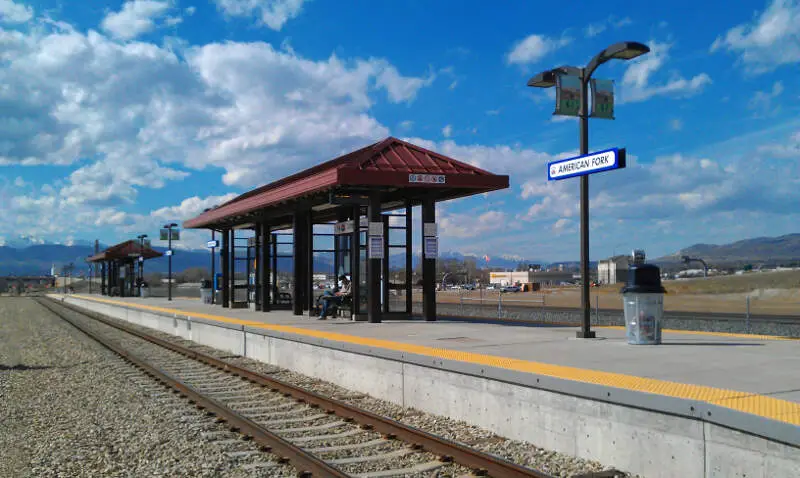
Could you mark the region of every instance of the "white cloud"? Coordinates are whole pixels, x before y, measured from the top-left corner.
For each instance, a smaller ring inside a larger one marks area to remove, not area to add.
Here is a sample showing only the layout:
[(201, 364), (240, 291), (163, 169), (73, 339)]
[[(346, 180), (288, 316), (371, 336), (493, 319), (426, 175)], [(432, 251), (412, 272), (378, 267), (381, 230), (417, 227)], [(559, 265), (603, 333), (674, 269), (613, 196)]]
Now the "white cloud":
[(508, 225), (508, 217), (505, 212), (492, 210), (479, 214), (463, 214), (449, 213), (445, 212), (437, 217), (438, 226), (440, 230), (440, 234), (445, 237), (462, 238), (467, 238), (476, 237), (489, 232), (496, 233), (502, 232)]
[(405, 130), (411, 129), (414, 125), (414, 121), (409, 120), (405, 120), (401, 122), (400, 122), (398, 126), (400, 129)]
[(445, 138), (449, 138), (452, 134), (452, 125), (448, 124), (442, 130), (442, 134)]
[(305, 0), (214, 0), (220, 10), (226, 14), (233, 17), (257, 17), (258, 21), (273, 30), (280, 31), (284, 24), (289, 20), (297, 17), (301, 12), (303, 4)]
[(109, 13), (103, 20), (101, 24), (103, 30), (111, 34), (116, 38), (124, 40), (130, 40), (135, 38), (142, 34), (152, 31), (155, 27), (155, 20), (165, 14), (171, 5), (166, 1), (148, 0), (133, 0), (125, 3), (120, 11)]
[(769, 71), (779, 66), (800, 62), (800, 4), (795, 0), (773, 0), (765, 11), (748, 23), (738, 25), (732, 28), (723, 36), (717, 37), (710, 49), (712, 53), (724, 49), (739, 55), (739, 61), (746, 65), (750, 71), (757, 73)]
[(32, 19), (34, 12), (32, 8), (20, 3), (16, 3), (12, 0), (0, 0), (0, 23), (24, 23)]
[[(164, 180), (182, 179), (188, 169), (223, 168), (225, 184), (249, 186), (276, 178), (389, 135), (388, 130), (369, 114), (377, 92), (384, 91), (389, 101), (412, 101), (418, 90), (433, 80), (402, 75), (384, 59), (342, 60), (334, 55), (326, 60), (312, 61), (261, 42), (212, 44), (182, 48), (180, 56), (171, 49), (144, 42), (116, 42), (97, 32), (80, 33), (67, 25), (43, 26), (29, 33), (9, 35), (3, 55), (6, 61), (0, 67), (0, 99), (4, 105), (4, 127), (0, 129), (0, 164), (70, 164), (87, 158), (90, 162), (70, 177), (65, 199), (72, 201), (92, 200), (105, 205), (133, 200), (137, 187), (160, 187)], [(123, 170), (111, 182), (110, 172), (116, 168)]]
[(652, 78), (665, 64), (669, 56), (669, 51), (673, 45), (665, 43), (654, 42), (650, 42), (651, 51), (635, 60), (630, 60), (622, 79), (621, 86), (620, 103), (644, 101), (654, 96), (663, 95), (682, 97), (687, 97), (698, 93), (711, 83), (711, 78), (705, 73), (700, 73), (689, 79), (685, 78), (674, 72), (670, 79), (665, 83), (658, 85), (652, 84)]
[(602, 21), (591, 24), (584, 28), (584, 35), (588, 38), (594, 37), (606, 31), (610, 27), (617, 29), (632, 23), (632, 21), (629, 17), (617, 18), (612, 15)]
[(372, 60), (368, 63), (376, 79), (377, 85), (383, 87), (387, 90), (391, 101), (397, 103), (413, 100), (420, 88), (430, 85), (435, 80), (435, 75), (431, 74), (427, 78), (405, 77), (399, 74), (395, 67), (391, 66), (386, 60)]
[(780, 104), (773, 105), (773, 100), (777, 99), (785, 90), (781, 81), (776, 81), (770, 91), (756, 91), (750, 100), (748, 106), (751, 109), (755, 111), (756, 116), (772, 116), (780, 111)]
[(506, 60), (508, 64), (530, 64), (535, 63), (548, 54), (553, 52), (569, 44), (573, 40), (565, 35), (558, 39), (546, 37), (545, 35), (532, 34), (516, 43), (507, 55)]
[(185, 13), (190, 16), (194, 14), (196, 11), (196, 7), (192, 6), (190, 6), (185, 9)]
[(574, 229), (574, 223), (571, 219), (561, 218), (556, 221), (552, 226), (551, 229), (556, 236), (561, 235)]
[(788, 159), (800, 160), (800, 130), (790, 136), (786, 141), (777, 143), (766, 144), (759, 147), (759, 151), (764, 154), (770, 155), (777, 158), (783, 159), (787, 158)]
[(585, 36), (591, 38), (600, 34), (607, 29), (607, 25), (603, 23), (594, 23), (596, 24), (591, 24), (587, 26), (584, 30)]
[(150, 213), (150, 217), (165, 221), (182, 221), (187, 220), (198, 215), (208, 208), (212, 208), (234, 199), (238, 195), (234, 193), (230, 193), (222, 196), (210, 196), (203, 198), (195, 196), (185, 199), (178, 205), (169, 207), (165, 207), (155, 210)]
[(675, 119), (670, 120), (669, 124), (671, 129), (674, 131), (679, 131), (683, 129), (683, 121), (677, 118), (673, 118)]
[(129, 163), (125, 158), (110, 157), (78, 169), (68, 176), (69, 183), (61, 189), (60, 195), (67, 204), (112, 205), (135, 202), (138, 192), (138, 188), (163, 188), (167, 182), (184, 179), (189, 173), (162, 166), (157, 161), (145, 160)]
[(29, 183), (24, 180), (23, 178), (18, 176), (18, 177), (15, 178), (14, 183), (13, 183), (15, 187), (24, 187), (28, 185)]

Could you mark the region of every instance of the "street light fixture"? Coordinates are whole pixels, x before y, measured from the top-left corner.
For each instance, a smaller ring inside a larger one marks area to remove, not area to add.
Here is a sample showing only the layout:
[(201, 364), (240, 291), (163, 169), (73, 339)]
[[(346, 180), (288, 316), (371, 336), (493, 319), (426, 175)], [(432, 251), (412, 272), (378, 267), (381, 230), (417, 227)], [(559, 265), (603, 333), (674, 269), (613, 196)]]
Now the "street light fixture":
[(179, 226), (175, 223), (171, 223), (163, 226), (164, 229), (167, 229), (168, 241), (168, 300), (171, 301), (172, 299), (171, 289), (172, 283), (172, 250), (171, 246), (172, 238), (172, 228)]
[[(588, 120), (589, 116), (588, 99), (588, 86), (592, 75), (599, 66), (612, 59), (629, 60), (650, 52), (650, 48), (642, 43), (634, 42), (619, 42), (608, 47), (599, 53), (583, 68), (571, 66), (563, 66), (539, 73), (530, 79), (527, 84), (529, 87), (547, 88), (555, 86), (559, 75), (576, 76), (580, 81), (580, 109), (578, 115), (580, 119), (579, 133), (580, 143), (580, 155), (588, 155)], [(581, 244), (581, 306), (583, 319), (581, 330), (576, 335), (580, 338), (594, 338), (595, 334), (591, 329), (590, 319), (591, 315), (590, 299), (589, 260), (589, 182), (588, 174), (580, 177), (580, 222)]]

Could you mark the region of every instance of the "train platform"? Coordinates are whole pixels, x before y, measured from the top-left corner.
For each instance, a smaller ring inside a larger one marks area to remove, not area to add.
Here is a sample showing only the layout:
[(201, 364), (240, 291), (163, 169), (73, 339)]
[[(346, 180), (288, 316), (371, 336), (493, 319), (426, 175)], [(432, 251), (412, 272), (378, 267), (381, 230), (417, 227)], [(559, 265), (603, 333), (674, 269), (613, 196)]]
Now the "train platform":
[[(375, 346), (390, 346), (397, 350), (411, 350), (411, 346), (426, 347), (430, 353), (460, 353), (463, 360), (511, 359), (529, 362), (531, 369), (544, 370), (550, 365), (569, 367), (572, 379), (599, 380), (592, 372), (606, 372), (679, 384), (718, 388), (729, 391), (720, 399), (725, 400), (747, 393), (800, 403), (800, 342), (769, 336), (678, 331), (664, 331), (662, 346), (635, 346), (627, 344), (623, 327), (596, 327), (597, 338), (592, 340), (576, 339), (574, 327), (541, 327), (468, 323), (452, 320), (429, 322), (417, 320), (388, 320), (378, 324), (330, 318), (324, 321), (293, 315), (288, 311), (258, 312), (246, 309), (230, 309), (202, 304), (198, 299), (132, 298), (115, 298), (112, 302), (174, 310), (221, 322), (246, 321), (252, 326), (278, 325), (325, 333), (334, 340), (351, 341), (358, 339), (376, 339)], [(671, 387), (665, 383), (660, 385), (667, 394)], [(109, 300), (96, 295), (93, 300)]]
[[(639, 431), (618, 431), (629, 440), (665, 439), (673, 432), (678, 438), (671, 455), (673, 461), (689, 460), (675, 457), (675, 451), (704, 455), (702, 468), (709, 464), (709, 423), (736, 434), (782, 444), (778, 469), (800, 471), (800, 341), (779, 337), (665, 330), (661, 346), (628, 345), (622, 327), (596, 327), (597, 339), (576, 339), (574, 327), (520, 326), (440, 320), (432, 323), (419, 320), (385, 321), (377, 324), (339, 319), (320, 320), (292, 315), (290, 311), (261, 312), (207, 305), (196, 299), (114, 298), (81, 294), (66, 297), (69, 302), (104, 314), (117, 309), (209, 323), (284, 340), (351, 353), (360, 357), (347, 363), (362, 370), (374, 366), (362, 358), (368, 356), (432, 368), (459, 376), (424, 375), (428, 389), (421, 392), (422, 376), (402, 368), (400, 386), (386, 385), (374, 395), (390, 399), (399, 392), (398, 404), (411, 405), (428, 400), (450, 402), (419, 407), (459, 418), (473, 413), (486, 417), (476, 420), (506, 435), (526, 435), (512, 424), (498, 422), (540, 420), (539, 429), (571, 437), (575, 431), (567, 431), (567, 422), (586, 433), (588, 416), (607, 421), (619, 429), (620, 423)], [(633, 471), (650, 471), (646, 476), (662, 476), (656, 467), (613, 453), (595, 451), (604, 446), (560, 443), (555, 448), (587, 447), (573, 451), (600, 459), (613, 457)], [(358, 378), (340, 376), (345, 372), (317, 364), (316, 375), (358, 388)], [(292, 359), (274, 357), (275, 347), (268, 361), (298, 364), (309, 359), (300, 353), (311, 353), (311, 349), (294, 349)], [(511, 415), (489, 418), (488, 409), (508, 399), (510, 393), (514, 398), (508, 405)], [(677, 444), (692, 442), (692, 422), (701, 423), (703, 449)], [(726, 435), (723, 448), (748, 449), (752, 447)], [(505, 383), (541, 392), (493, 390)], [(735, 476), (724, 474), (696, 474), (692, 464), (682, 476)], [(666, 417), (682, 417), (690, 421), (668, 426)], [(555, 409), (570, 415), (566, 423), (555, 417)], [(390, 365), (378, 364), (376, 369), (391, 376)], [(483, 377), (484, 381), (466, 383), (464, 376)], [(249, 355), (258, 342), (251, 338), (245, 354)], [(523, 407), (526, 402), (541, 412), (539, 416)], [(660, 419), (636, 414), (656, 411)], [(431, 393), (431, 387), (440, 387), (451, 392)], [(758, 445), (759, 460), (769, 447)], [(418, 388), (413, 393), (406, 390), (411, 384)], [(607, 430), (599, 435), (615, 435)], [(542, 395), (554, 392), (559, 396)]]

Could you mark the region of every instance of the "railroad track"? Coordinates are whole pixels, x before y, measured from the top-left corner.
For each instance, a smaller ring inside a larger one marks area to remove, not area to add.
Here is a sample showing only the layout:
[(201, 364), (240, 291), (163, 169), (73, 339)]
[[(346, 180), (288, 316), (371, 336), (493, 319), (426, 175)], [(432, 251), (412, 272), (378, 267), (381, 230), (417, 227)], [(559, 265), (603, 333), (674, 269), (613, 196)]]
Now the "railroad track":
[[(247, 439), (255, 441), (262, 451), (274, 454), (278, 460), (264, 462), (261, 466), (268, 467), (288, 463), (298, 470), (298, 477), (355, 477), (372, 478), (402, 476), (491, 476), (501, 478), (553, 478), (547, 474), (521, 466), (364, 410), (145, 333), (104, 317), (54, 300), (36, 298), (39, 303), (187, 400)], [(615, 476), (599, 473), (585, 476)]]

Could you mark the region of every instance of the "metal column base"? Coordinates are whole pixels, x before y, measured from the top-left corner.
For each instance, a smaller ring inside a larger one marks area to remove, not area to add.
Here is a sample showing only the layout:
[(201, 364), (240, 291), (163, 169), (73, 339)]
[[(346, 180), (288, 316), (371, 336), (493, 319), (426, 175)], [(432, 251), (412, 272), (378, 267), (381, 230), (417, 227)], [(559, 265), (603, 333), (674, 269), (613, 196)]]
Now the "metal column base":
[(583, 332), (585, 331), (577, 331), (576, 334), (576, 338), (596, 338), (595, 332), (593, 331)]

